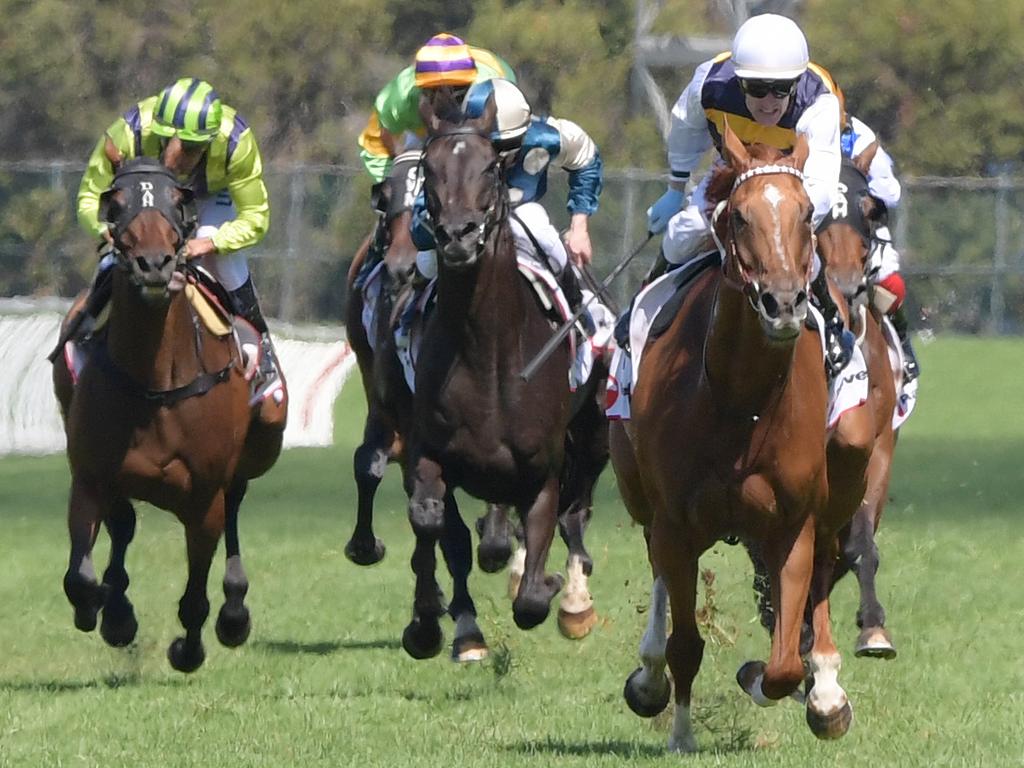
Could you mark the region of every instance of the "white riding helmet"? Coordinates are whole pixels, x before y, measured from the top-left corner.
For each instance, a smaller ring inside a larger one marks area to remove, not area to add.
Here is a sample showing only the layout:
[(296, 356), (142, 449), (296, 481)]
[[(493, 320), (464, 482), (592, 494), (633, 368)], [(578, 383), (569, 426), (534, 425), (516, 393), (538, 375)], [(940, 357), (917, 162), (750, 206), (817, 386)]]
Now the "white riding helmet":
[(742, 24), (734, 37), (731, 50), (736, 74), (739, 78), (765, 80), (792, 80), (798, 78), (806, 71), (809, 61), (808, 47), (805, 36), (795, 22), (784, 16), (773, 14), (760, 14), (752, 17)]
[(463, 105), (464, 113), (469, 117), (477, 117), (482, 113), (488, 99), (493, 93), (496, 109), (496, 130), (490, 135), (493, 142), (504, 145), (517, 144), (529, 127), (532, 115), (532, 110), (524, 95), (516, 85), (505, 79), (495, 78), (474, 84), (466, 94)]

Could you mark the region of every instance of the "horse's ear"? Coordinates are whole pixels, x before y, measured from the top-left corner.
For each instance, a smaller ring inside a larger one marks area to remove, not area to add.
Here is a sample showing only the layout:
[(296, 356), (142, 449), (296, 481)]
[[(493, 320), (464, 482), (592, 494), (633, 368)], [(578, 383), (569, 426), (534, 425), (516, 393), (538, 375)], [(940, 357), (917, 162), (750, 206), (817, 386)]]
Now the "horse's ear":
[(483, 131), (489, 133), (496, 127), (497, 115), (497, 107), (493, 91), (489, 96), (486, 102), (483, 111), (479, 117), (472, 122)]
[(111, 188), (101, 193), (99, 198), (98, 221), (102, 223), (114, 224), (119, 216), (123, 207), (123, 202), (122, 198), (119, 194), (120, 190)]
[(173, 194), (173, 200), (181, 215), (184, 229), (186, 237), (191, 237), (197, 224), (198, 214), (194, 190), (188, 186), (182, 186), (180, 185), (175, 187)]
[(115, 171), (120, 167), (124, 160), (123, 155), (109, 136), (105, 136), (104, 145), (104, 154), (112, 166)]
[(862, 152), (852, 159), (854, 165), (866, 178), (868, 175), (868, 171), (873, 160), (880, 146), (877, 139), (869, 144)]
[(734, 169), (741, 172), (750, 166), (750, 156), (745, 145), (733, 131), (725, 119), (722, 140), (722, 154), (727, 163)]
[(800, 132), (797, 137), (794, 147), (791, 154), (795, 167), (802, 171), (809, 155), (809, 145), (806, 136)]

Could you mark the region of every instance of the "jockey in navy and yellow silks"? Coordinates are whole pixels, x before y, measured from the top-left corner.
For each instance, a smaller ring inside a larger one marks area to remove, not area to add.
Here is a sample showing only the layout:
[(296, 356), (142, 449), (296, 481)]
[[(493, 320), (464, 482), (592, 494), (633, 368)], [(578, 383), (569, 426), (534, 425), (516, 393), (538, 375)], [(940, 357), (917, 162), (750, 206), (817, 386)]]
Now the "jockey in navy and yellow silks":
[[(653, 233), (665, 232), (661, 251), (665, 265), (679, 265), (689, 260), (706, 240), (710, 230), (705, 192), (711, 172), (698, 183), (687, 200), (686, 191), (690, 176), (712, 146), (720, 151), (725, 122), (744, 144), (761, 143), (786, 151), (794, 147), (798, 135), (804, 135), (810, 151), (803, 169), (804, 186), (814, 208), (812, 219), (815, 226), (829, 213), (837, 194), (841, 161), (840, 136), (840, 105), (832, 78), (824, 68), (810, 62), (807, 43), (802, 31), (791, 19), (775, 14), (761, 14), (744, 21), (733, 39), (731, 50), (699, 65), (693, 77), (673, 107), (667, 153), (670, 172), (669, 188), (648, 210), (648, 230)], [(812, 290), (826, 319), (827, 368), (835, 376), (851, 358), (853, 343), (830, 296), (817, 256)]]
[(474, 83), (497, 77), (508, 79), (515, 82), (515, 76), (510, 66), (495, 54), (487, 50), (467, 45), (459, 38), (445, 32), (435, 36), (417, 52), (414, 64), (405, 68), (380, 91), (374, 102), (374, 108), (367, 125), (359, 137), (360, 157), (375, 182), (379, 183), (387, 177), (394, 157), (403, 150), (404, 134), (408, 132), (423, 137), (424, 130), (419, 112), (419, 104), (422, 91), (446, 86), (455, 88), (466, 87)]
[[(166, 87), (160, 94), (140, 101), (111, 124), (94, 149), (79, 188), (77, 206), (79, 223), (95, 237), (110, 240), (106, 223), (99, 221), (100, 195), (109, 188), (115, 172), (107, 151), (108, 141), (125, 160), (143, 156), (161, 158), (195, 193), (198, 214), (196, 234), (185, 243), (187, 259), (198, 259), (218, 279), (234, 300), (234, 310), (254, 326), (263, 339), (254, 402), (272, 396), (280, 404), (284, 387), (268, 331), (251, 278), (244, 250), (261, 242), (269, 227), (270, 215), (267, 190), (262, 177), (262, 161), (253, 132), (235, 109), (222, 103), (217, 93), (208, 82), (195, 78), (183, 78)], [(114, 258), (109, 255), (102, 259), (94, 286), (94, 296)], [(90, 301), (90, 307), (98, 307), (98, 302)]]

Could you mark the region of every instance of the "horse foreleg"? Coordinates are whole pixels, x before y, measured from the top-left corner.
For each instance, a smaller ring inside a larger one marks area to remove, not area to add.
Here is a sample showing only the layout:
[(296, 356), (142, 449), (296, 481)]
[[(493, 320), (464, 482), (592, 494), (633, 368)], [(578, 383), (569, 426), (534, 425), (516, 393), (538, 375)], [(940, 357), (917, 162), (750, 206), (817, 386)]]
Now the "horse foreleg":
[(647, 627), (641, 641), (639, 652), (641, 664), (627, 679), (623, 694), (628, 705), (633, 712), (642, 717), (654, 717), (663, 711), (668, 704), (671, 693), (671, 684), (665, 672), (666, 660), (668, 594), (663, 579), (655, 577), (652, 585)]
[(95, 629), (99, 611), (105, 603), (106, 588), (97, 583), (91, 553), (96, 538), (102, 508), (98, 492), (94, 485), (74, 476), (69, 494), (68, 513), (68, 524), (71, 546), (68, 566), (63, 583), (65, 594), (74, 608), (74, 624), (79, 630), (88, 632)]
[(225, 524), (225, 495), (221, 491), (214, 498), (205, 514), (199, 519), (184, 518), (188, 560), (188, 577), (185, 591), (179, 603), (178, 617), (186, 632), (185, 636), (176, 638), (168, 648), (168, 658), (173, 668), (182, 672), (193, 672), (203, 663), (205, 656), (201, 635), (203, 625), (208, 617), (210, 605), (207, 593), (207, 583), (210, 566)]
[(581, 487), (575, 498), (559, 516), (559, 530), (568, 550), (566, 569), (567, 583), (559, 606), (558, 619), (559, 630), (567, 639), (579, 639), (586, 636), (598, 621), (588, 583), (593, 567), (592, 559), (584, 547), (583, 536), (591, 514), (591, 487)]
[(529, 629), (542, 623), (549, 613), (551, 601), (563, 586), (564, 580), (560, 574), (546, 575), (545, 569), (557, 519), (558, 479), (552, 476), (545, 484), (528, 510), (519, 507), (520, 515), (524, 522), (525, 534), (525, 569), (513, 607), (514, 622), (522, 629)]
[(415, 461), (412, 482), (412, 491), (409, 498), (408, 511), (410, 522), (417, 537), (424, 536), (436, 541), (443, 531), (445, 502), (447, 487), (442, 475), (441, 467), (437, 462), (422, 456)]
[(374, 498), (387, 466), (395, 434), (371, 413), (366, 420), (363, 442), (356, 450), (352, 459), (357, 489), (357, 520), (352, 534), (344, 549), (346, 557), (357, 565), (372, 565), (382, 560), (386, 552), (386, 548), (382, 541), (374, 535), (372, 524)]
[(513, 538), (513, 527), (508, 514), (508, 507), (496, 504), (487, 504), (487, 513), (476, 521), (476, 530), (480, 539), (477, 549), (477, 561), (481, 570), (487, 573), (496, 573), (506, 566), (514, 551)]
[(453, 582), (452, 599), (449, 606), (449, 613), (456, 624), (455, 636), (452, 645), (452, 660), (458, 662), (482, 661), (488, 654), (487, 644), (476, 620), (477, 612), (468, 588), (468, 579), (472, 566), (472, 537), (460, 514), (456, 500), (451, 493), (446, 498), (445, 523), (440, 543), (441, 549)]
[(238, 522), (240, 507), (247, 490), (248, 481), (237, 477), (225, 496), (225, 529), (226, 563), (223, 587), (225, 602), (220, 609), (215, 626), (216, 635), (221, 644), (227, 647), (238, 647), (246, 641), (251, 631), (250, 612), (243, 602), (250, 587), (241, 557), (238, 529)]
[(832, 573), (835, 556), (834, 546), (835, 538), (830, 531), (819, 534), (819, 542), (815, 553), (811, 592), (813, 615), (814, 643), (808, 658), (809, 671), (813, 678), (806, 702), (806, 717), (809, 727), (819, 739), (837, 739), (847, 732), (852, 720), (852, 708), (845, 692), (838, 682), (838, 674), (841, 667), (841, 659), (833, 640), (829, 610), (829, 591), (832, 581)]
[(803, 666), (799, 651), (802, 625), (810, 589), (814, 552), (814, 518), (808, 515), (798, 534), (786, 536), (778, 541), (766, 542), (762, 553), (771, 583), (772, 608), (776, 618), (772, 636), (770, 662), (750, 661), (744, 664), (737, 673), (737, 681), (759, 706), (768, 706), (795, 691), (803, 680)]
[(102, 637), (110, 646), (123, 647), (134, 641), (138, 627), (133, 607), (126, 594), (130, 581), (125, 566), (125, 558), (128, 546), (134, 537), (136, 525), (136, 514), (132, 504), (127, 498), (121, 497), (113, 502), (110, 512), (106, 517), (105, 524), (111, 539), (110, 561), (103, 577), (103, 583), (107, 591), (100, 631)]
[[(675, 687), (675, 714), (667, 746), (671, 752), (696, 752), (697, 746), (690, 714), (693, 682), (699, 670), (703, 655), (704, 643), (696, 623), (697, 580), (699, 553), (689, 549), (685, 536), (675, 528), (652, 531), (653, 561), (655, 568), (664, 580), (670, 601), (672, 620), (672, 631), (665, 648), (666, 660), (671, 671)], [(659, 519), (656, 515), (655, 524), (657, 528)]]
[(436, 559), (435, 548), (436, 538), (417, 532), (414, 550), (411, 560), (412, 569), (416, 577), (412, 620), (403, 632), (402, 644), (407, 653), (415, 659), (431, 658), (440, 653), (443, 641), (443, 634), (438, 620), (445, 612), (444, 600), (436, 579)]

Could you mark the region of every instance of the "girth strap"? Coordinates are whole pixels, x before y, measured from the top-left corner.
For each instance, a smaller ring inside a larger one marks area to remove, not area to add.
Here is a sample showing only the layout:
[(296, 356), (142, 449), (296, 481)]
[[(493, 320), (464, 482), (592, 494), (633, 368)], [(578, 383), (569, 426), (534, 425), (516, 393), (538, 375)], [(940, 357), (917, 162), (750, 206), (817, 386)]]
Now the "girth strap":
[(122, 389), (129, 394), (141, 397), (161, 407), (168, 407), (188, 398), (205, 394), (218, 384), (227, 381), (234, 363), (233, 359), (221, 370), (215, 373), (203, 372), (188, 384), (177, 388), (166, 390), (154, 390), (144, 387), (120, 368), (110, 357), (105, 343), (98, 343), (94, 348), (90, 359), (98, 364), (114, 381)]

